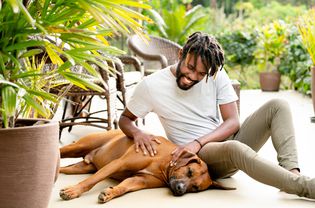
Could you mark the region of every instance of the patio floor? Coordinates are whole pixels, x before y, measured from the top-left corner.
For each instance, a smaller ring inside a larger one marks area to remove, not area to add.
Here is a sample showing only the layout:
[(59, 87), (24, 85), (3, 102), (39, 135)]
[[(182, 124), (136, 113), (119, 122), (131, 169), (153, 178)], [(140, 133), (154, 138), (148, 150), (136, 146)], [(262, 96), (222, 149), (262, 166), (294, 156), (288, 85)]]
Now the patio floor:
[[(231, 178), (220, 180), (227, 186), (235, 187), (238, 189), (233, 191), (215, 190), (208, 190), (203, 192), (191, 194), (187, 194), (181, 197), (174, 197), (167, 188), (163, 188), (143, 190), (127, 194), (102, 205), (97, 203), (97, 199), (99, 192), (107, 186), (117, 184), (112, 180), (107, 180), (96, 185), (93, 189), (76, 199), (68, 201), (64, 201), (59, 198), (59, 190), (64, 187), (75, 184), (89, 176), (87, 175), (68, 175), (60, 174), (53, 191), (49, 207), (52, 208), (71, 208), (86, 207), (91, 208), (110, 207), (121, 208), (125, 207), (132, 208), (143, 208), (147, 207), (154, 208), (194, 207), (218, 207), (222, 208), (229, 207), (238, 207), (247, 208), (251, 207), (288, 208), (304, 207), (302, 208), (314, 207), (315, 201), (284, 193), (275, 188), (257, 182), (250, 178), (242, 172), (239, 172)], [(297, 146), (299, 154), (300, 167), (303, 175), (315, 177), (315, 166), (313, 160), (315, 157), (315, 123), (310, 123), (310, 117), (314, 115), (311, 99), (293, 91), (267, 92), (262, 92), (259, 90), (241, 90), (241, 120), (244, 120), (248, 115), (265, 102), (273, 98), (281, 98), (288, 101), (291, 107), (297, 138)], [(90, 132), (102, 131), (98, 128), (77, 126), (69, 134), (65, 129), (63, 132), (61, 145), (64, 145)], [(164, 135), (164, 132), (157, 118), (154, 114), (149, 114), (146, 118), (146, 124), (143, 128), (157, 135)], [(261, 156), (276, 163), (276, 155), (271, 143), (269, 140), (266, 145), (258, 152)], [(62, 166), (78, 160), (75, 159), (61, 159)]]

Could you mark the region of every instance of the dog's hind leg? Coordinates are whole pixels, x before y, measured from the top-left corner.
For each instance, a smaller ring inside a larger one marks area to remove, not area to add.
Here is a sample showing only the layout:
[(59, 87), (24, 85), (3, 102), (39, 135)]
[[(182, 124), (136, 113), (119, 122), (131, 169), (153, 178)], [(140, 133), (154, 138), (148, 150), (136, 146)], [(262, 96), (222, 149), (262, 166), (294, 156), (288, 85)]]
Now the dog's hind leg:
[(59, 170), (60, 173), (69, 174), (82, 174), (93, 173), (97, 170), (95, 166), (91, 163), (89, 163), (89, 164), (83, 161), (65, 167), (61, 167)]
[(118, 138), (125, 135), (120, 131), (122, 130), (109, 130), (111, 131), (92, 133), (87, 135), (81, 138), (77, 141), (73, 143), (60, 148), (60, 152), (61, 158), (68, 158), (83, 157), (91, 151), (101, 146), (109, 141), (113, 139)]
[(126, 193), (149, 188), (156, 188), (165, 186), (164, 182), (155, 177), (151, 175), (137, 175), (126, 179), (116, 186), (112, 187), (109, 187), (105, 189), (99, 194), (98, 198), (98, 202), (101, 203), (105, 203), (109, 201), (114, 198), (124, 195)]

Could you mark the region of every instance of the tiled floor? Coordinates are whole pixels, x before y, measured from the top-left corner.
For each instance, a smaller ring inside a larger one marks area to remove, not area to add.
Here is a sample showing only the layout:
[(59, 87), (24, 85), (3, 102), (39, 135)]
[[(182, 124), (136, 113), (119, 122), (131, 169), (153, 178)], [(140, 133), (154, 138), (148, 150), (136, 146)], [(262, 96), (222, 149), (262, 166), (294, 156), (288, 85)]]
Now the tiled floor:
[[(195, 207), (218, 207), (222, 208), (229, 207), (236, 207), (249, 208), (253, 207), (284, 208), (302, 208), (315, 207), (315, 201), (310, 200), (281, 192), (275, 188), (267, 186), (253, 180), (243, 173), (239, 172), (231, 178), (222, 180), (225, 185), (238, 188), (234, 191), (210, 190), (194, 194), (187, 194), (181, 197), (174, 197), (167, 188), (144, 190), (127, 194), (102, 205), (97, 203), (97, 199), (99, 192), (107, 186), (115, 184), (115, 181), (107, 180), (97, 185), (91, 190), (83, 195), (79, 198), (68, 201), (64, 201), (59, 198), (59, 190), (66, 186), (74, 184), (86, 178), (89, 175), (68, 175), (60, 174), (53, 191), (49, 208), (76, 208), (80, 207), (89, 208), (99, 207), (132, 208), (154, 208)], [(263, 103), (272, 98), (281, 98), (287, 100), (290, 104), (296, 129), (297, 143), (300, 165), (303, 174), (315, 177), (315, 166), (313, 161), (315, 158), (315, 123), (310, 123), (310, 116), (314, 115), (312, 106), (311, 99), (292, 91), (283, 91), (275, 93), (264, 93), (259, 90), (250, 90), (246, 91), (241, 91), (241, 121)], [(90, 127), (76, 127), (70, 135), (64, 131), (62, 139), (62, 145), (72, 141), (89, 132), (99, 131), (101, 130)], [(145, 129), (156, 134), (164, 134), (157, 118), (152, 114), (147, 117)], [(271, 143), (272, 142), (268, 142), (259, 153), (263, 157), (276, 163), (276, 155)], [(60, 164), (63, 165), (73, 162), (75, 160), (63, 159)]]

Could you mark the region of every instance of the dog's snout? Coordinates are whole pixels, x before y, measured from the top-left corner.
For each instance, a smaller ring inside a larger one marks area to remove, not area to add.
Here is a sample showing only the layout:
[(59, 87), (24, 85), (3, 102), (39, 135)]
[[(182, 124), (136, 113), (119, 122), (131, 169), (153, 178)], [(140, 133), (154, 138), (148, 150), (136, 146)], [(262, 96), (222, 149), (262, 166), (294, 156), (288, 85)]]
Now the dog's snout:
[(186, 193), (186, 186), (184, 182), (176, 182), (173, 184), (172, 191), (173, 189), (173, 194), (176, 196), (181, 196)]
[(185, 187), (184, 183), (180, 182), (181, 183), (177, 183), (176, 186), (176, 192), (180, 195), (184, 194), (185, 192)]

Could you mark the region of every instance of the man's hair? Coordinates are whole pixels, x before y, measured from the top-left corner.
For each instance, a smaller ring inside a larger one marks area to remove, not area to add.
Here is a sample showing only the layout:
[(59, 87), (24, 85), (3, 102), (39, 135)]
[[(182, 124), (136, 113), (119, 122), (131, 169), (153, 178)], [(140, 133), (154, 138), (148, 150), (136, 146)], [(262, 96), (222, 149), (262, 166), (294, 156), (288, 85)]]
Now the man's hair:
[(224, 52), (221, 46), (215, 38), (207, 34), (199, 32), (195, 32), (189, 36), (187, 41), (183, 48), (182, 60), (185, 60), (188, 54), (193, 54), (195, 59), (194, 63), (196, 64), (197, 57), (200, 56), (203, 64), (206, 67), (207, 71), (206, 70), (207, 76), (213, 76), (218, 70), (221, 66), (220, 71), (223, 67), (224, 63)]

